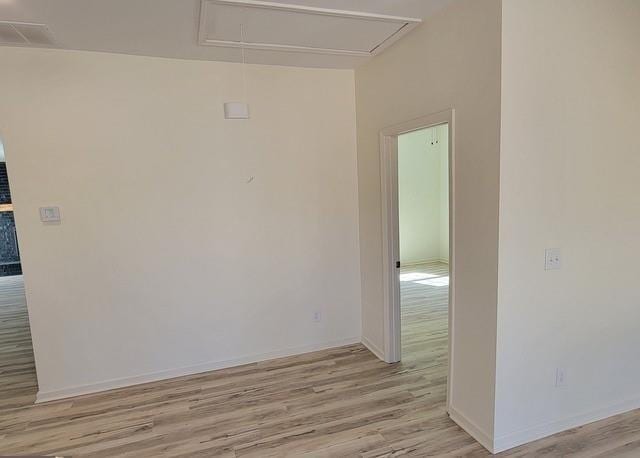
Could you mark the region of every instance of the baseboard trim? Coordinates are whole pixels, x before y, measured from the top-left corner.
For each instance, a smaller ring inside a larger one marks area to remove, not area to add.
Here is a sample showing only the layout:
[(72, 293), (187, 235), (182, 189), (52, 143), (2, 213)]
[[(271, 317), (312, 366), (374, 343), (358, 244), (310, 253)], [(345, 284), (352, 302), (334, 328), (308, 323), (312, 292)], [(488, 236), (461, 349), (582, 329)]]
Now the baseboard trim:
[(495, 452), (497, 453), (562, 432), (566, 430), (585, 425), (640, 408), (640, 398), (635, 398), (594, 410), (581, 414), (576, 415), (560, 420), (542, 424), (513, 433), (496, 438), (494, 442)]
[(38, 391), (35, 403), (41, 403), (101, 392), (147, 383), (217, 370), (236, 366), (307, 353), (360, 343), (363, 338), (359, 336), (322, 343), (250, 355), (234, 359), (210, 362), (179, 368), (160, 371), (129, 377), (118, 378), (95, 383), (48, 391)]
[(384, 352), (368, 338), (362, 335), (362, 339), (361, 343), (372, 353), (379, 359), (383, 361), (385, 360), (384, 356)]
[(426, 264), (438, 262), (446, 264), (449, 264), (449, 261), (447, 259), (439, 258), (434, 258), (430, 259), (417, 261), (405, 262), (401, 262), (401, 267), (411, 267)]
[(490, 435), (489, 435), (483, 430), (458, 411), (453, 406), (449, 406), (449, 415), (451, 419), (491, 453), (496, 453), (494, 450), (494, 442)]

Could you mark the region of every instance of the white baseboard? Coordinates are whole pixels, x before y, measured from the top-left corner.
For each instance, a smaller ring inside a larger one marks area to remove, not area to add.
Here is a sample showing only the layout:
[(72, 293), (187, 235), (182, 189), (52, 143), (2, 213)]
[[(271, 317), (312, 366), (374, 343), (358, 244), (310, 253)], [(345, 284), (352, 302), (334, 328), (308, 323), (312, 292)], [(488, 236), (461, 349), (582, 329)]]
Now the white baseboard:
[(448, 259), (438, 258), (432, 258), (430, 259), (407, 262), (401, 262), (401, 267), (410, 267), (417, 266), (425, 264), (440, 262), (440, 263), (449, 264), (449, 260)]
[(304, 346), (251, 355), (228, 360), (209, 362), (191, 366), (154, 372), (135, 376), (113, 379), (94, 383), (55, 390), (45, 391), (38, 391), (36, 398), (36, 403), (40, 403), (100, 392), (141, 384), (189, 375), (197, 374), (266, 360), (296, 355), (360, 343), (361, 336)]
[(495, 453), (497, 453), (570, 429), (604, 419), (640, 408), (640, 398), (632, 399), (556, 421), (537, 425), (517, 432), (504, 435), (495, 439), (494, 443)]
[(482, 429), (476, 425), (452, 406), (449, 406), (449, 415), (451, 419), (470, 435), (491, 453), (496, 453), (494, 450), (494, 442), (490, 435), (488, 434)]
[(362, 336), (362, 341), (361, 343), (372, 353), (379, 359), (383, 361), (385, 360), (384, 356), (384, 352), (368, 338), (364, 336)]

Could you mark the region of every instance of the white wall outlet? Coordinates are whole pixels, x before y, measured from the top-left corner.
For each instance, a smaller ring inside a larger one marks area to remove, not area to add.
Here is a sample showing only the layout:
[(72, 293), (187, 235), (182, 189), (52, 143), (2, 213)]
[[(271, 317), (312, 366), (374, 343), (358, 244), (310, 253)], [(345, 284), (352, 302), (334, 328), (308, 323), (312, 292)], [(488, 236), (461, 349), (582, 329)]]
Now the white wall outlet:
[(224, 104), (224, 111), (225, 119), (249, 119), (249, 108), (248, 104), (244, 103), (236, 102), (228, 102)]
[(557, 388), (566, 387), (566, 372), (564, 368), (557, 368), (556, 370), (555, 383), (555, 387)]
[(315, 311), (313, 314), (313, 322), (321, 322), (322, 318), (322, 315), (320, 311)]
[(557, 248), (551, 248), (545, 250), (545, 270), (556, 270), (561, 269), (561, 250)]

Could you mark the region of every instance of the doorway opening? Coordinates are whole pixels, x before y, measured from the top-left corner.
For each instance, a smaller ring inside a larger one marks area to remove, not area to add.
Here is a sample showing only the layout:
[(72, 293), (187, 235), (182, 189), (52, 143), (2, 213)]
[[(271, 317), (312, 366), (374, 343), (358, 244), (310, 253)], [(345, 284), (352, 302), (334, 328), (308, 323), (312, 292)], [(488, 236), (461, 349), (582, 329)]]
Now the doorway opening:
[(441, 375), (447, 379), (447, 409), (450, 397), (454, 296), (454, 190), (453, 175), (454, 164), (453, 145), (454, 111), (450, 110), (389, 127), (381, 132), (381, 163), (383, 250), (384, 324), (384, 360), (390, 363), (405, 361), (431, 367), (435, 376)]
[(37, 390), (37, 382), (29, 321), (28, 317), (19, 248), (12, 201), (6, 164), (4, 146), (0, 137), (0, 372), (4, 373), (0, 380), (0, 409), (5, 408), (33, 404)]
[(414, 358), (424, 358), (446, 364), (448, 323), (449, 253), (448, 124), (443, 124), (398, 135), (398, 211), (400, 270), (401, 353), (410, 354)]

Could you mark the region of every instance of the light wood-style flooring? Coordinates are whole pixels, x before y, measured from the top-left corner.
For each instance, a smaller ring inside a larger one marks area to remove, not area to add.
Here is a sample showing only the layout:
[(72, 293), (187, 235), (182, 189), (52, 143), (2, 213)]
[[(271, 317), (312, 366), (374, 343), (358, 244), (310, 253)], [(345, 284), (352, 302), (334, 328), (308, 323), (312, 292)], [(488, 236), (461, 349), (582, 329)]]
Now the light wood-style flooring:
[[(264, 457), (277, 456), (313, 457), (488, 456), (487, 452), (447, 417), (445, 410), (447, 309), (446, 265), (432, 264), (402, 270), (403, 318), (403, 363), (388, 365), (379, 361), (361, 345), (356, 345), (148, 384), (33, 406), (36, 388), (27, 317), (20, 278), (0, 279), (0, 455), (27, 454), (104, 457), (157, 457), (180, 456)], [(512, 456), (640, 456), (640, 413), (631, 413), (563, 433), (512, 451)]]
[[(37, 384), (30, 330), (25, 299), (23, 276), (10, 276), (8, 277), (0, 277), (0, 419), (4, 419), (4, 415), (13, 409), (33, 404), (37, 388)], [(3, 423), (0, 423), (0, 457), (3, 453)]]

